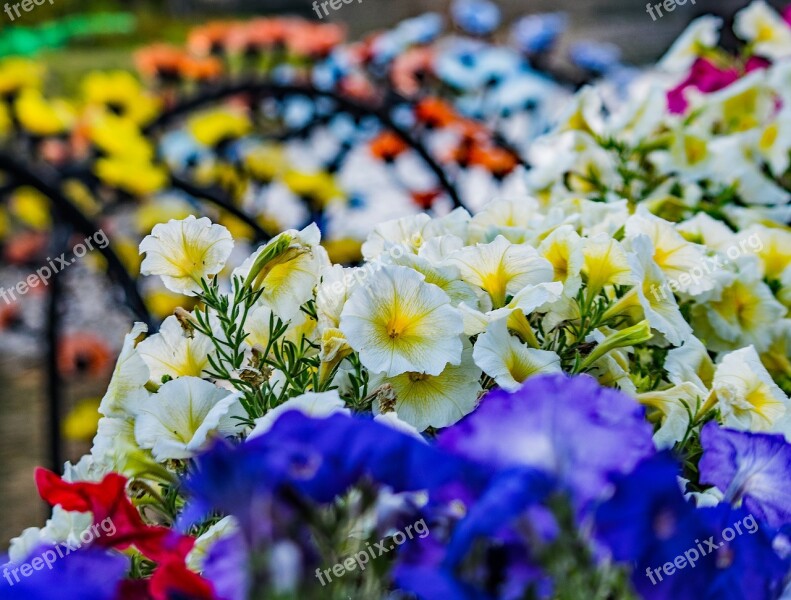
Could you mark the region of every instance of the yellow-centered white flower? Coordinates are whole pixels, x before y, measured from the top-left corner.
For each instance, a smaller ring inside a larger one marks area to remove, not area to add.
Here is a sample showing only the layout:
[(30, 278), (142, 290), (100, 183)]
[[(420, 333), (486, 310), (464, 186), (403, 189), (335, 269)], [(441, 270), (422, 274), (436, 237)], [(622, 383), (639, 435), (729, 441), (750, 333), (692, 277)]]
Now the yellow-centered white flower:
[(358, 352), (363, 365), (373, 373), (385, 373), (391, 377), (407, 372), (417, 372), (438, 376), (448, 364), (457, 365), (461, 362), (463, 322), (459, 311), (452, 307), (449, 296), (437, 286), (426, 283), (422, 275), (406, 267), (388, 265), (383, 267), (352, 293), (341, 314), (340, 327), (354, 350)]
[[(409, 372), (390, 378), (382, 375), (372, 378), (369, 388), (374, 389), (383, 384), (390, 384), (396, 397), (395, 408), (398, 418), (421, 432), (429, 427), (442, 428), (452, 425), (475, 409), (482, 389), (479, 382), (481, 372), (473, 362), (471, 348), (467, 342), (459, 365), (449, 365), (440, 375), (429, 375), (417, 372)], [(377, 399), (373, 406), (374, 414), (380, 414), (381, 406)]]
[(135, 407), (147, 398), (150, 393), (144, 388), (150, 377), (149, 368), (136, 350), (135, 346), (137, 338), (148, 330), (144, 323), (135, 323), (130, 333), (125, 336), (123, 346), (115, 367), (107, 391), (101, 401), (99, 412), (106, 417), (130, 418), (134, 415)]
[(141, 265), (141, 274), (146, 275), (160, 275), (165, 286), (171, 291), (189, 296), (196, 296), (201, 290), (200, 279), (213, 277), (222, 270), (233, 249), (234, 244), (230, 232), (223, 226), (214, 224), (206, 217), (197, 219), (192, 215), (183, 220), (172, 220), (165, 224), (157, 224), (150, 234), (140, 243), (139, 252), (147, 254)]
[(183, 377), (166, 383), (142, 405), (138, 412), (135, 423), (135, 438), (141, 448), (150, 449), (155, 459), (159, 461), (190, 458), (206, 446), (212, 436), (228, 437), (239, 432), (239, 421), (233, 417), (247, 416), (239, 401), (241, 393), (231, 393), (199, 378)]
[(233, 272), (234, 277), (248, 278), (253, 268), (258, 266), (263, 256), (273, 253), (274, 248), (281, 247), (280, 252), (275, 254), (269, 264), (263, 266), (255, 285), (263, 288), (261, 302), (271, 307), (274, 312), (286, 322), (298, 316), (302, 305), (312, 298), (322, 270), (330, 265), (325, 249), (320, 246), (321, 233), (315, 223), (300, 231), (292, 230), (282, 233), (258, 250)]
[(781, 59), (791, 55), (791, 29), (774, 9), (762, 0), (755, 0), (735, 15), (733, 30), (743, 40), (752, 44), (754, 53), (773, 60)]
[(528, 378), (538, 374), (561, 372), (560, 357), (554, 352), (530, 348), (509, 333), (506, 318), (490, 325), (486, 332), (481, 335), (476, 342), (473, 352), (474, 362), (502, 388), (509, 391), (517, 390)]
[(526, 245), (513, 244), (502, 236), (498, 236), (492, 243), (466, 247), (450, 257), (448, 262), (458, 267), (464, 281), (489, 293), (494, 309), (505, 306), (508, 296), (513, 296), (528, 286), (552, 282), (554, 275), (553, 267), (548, 261), (540, 257), (536, 249)]
[(169, 316), (162, 324), (158, 333), (149, 337), (138, 344), (136, 350), (150, 371), (150, 380), (157, 384), (161, 383), (163, 376), (167, 375), (173, 378), (187, 376), (200, 377), (205, 369), (209, 366), (208, 355), (213, 349), (213, 344), (210, 338), (196, 331), (191, 334), (185, 331), (175, 316)]
[(753, 431), (781, 432), (788, 436), (789, 432), (787, 425), (790, 405), (789, 399), (772, 379), (762, 363), (754, 347), (750, 346), (726, 355), (718, 365), (713, 379), (713, 388), (718, 399), (724, 426)]

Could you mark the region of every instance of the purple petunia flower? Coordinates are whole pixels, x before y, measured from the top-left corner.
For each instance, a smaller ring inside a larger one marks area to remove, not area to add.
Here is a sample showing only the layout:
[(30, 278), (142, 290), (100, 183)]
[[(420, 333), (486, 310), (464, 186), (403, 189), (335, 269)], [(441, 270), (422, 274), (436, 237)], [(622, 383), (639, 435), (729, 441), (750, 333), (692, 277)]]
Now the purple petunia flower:
[(777, 528), (791, 523), (791, 446), (782, 435), (745, 432), (722, 428), (710, 421), (701, 431), (701, 441), (704, 453), (699, 465), (701, 482), (716, 486), (725, 494), (725, 501), (736, 505), (741, 504), (758, 518)]
[(628, 473), (643, 459), (655, 453), (651, 427), (644, 418), (644, 410), (636, 401), (619, 391), (603, 388), (592, 378), (586, 376), (573, 378), (562, 375), (532, 377), (520, 390), (512, 394), (501, 391), (492, 392), (483, 400), (478, 410), (444, 432), (439, 439), (439, 447), (469, 458), (486, 463), (496, 468), (531, 467), (553, 475), (570, 490), (576, 507), (582, 511), (592, 500), (607, 495), (611, 473)]
[(761, 600), (776, 599), (789, 563), (776, 554), (772, 546), (773, 532), (759, 526), (754, 517), (742, 509), (734, 510), (726, 504), (708, 508), (696, 508), (693, 503), (685, 500), (677, 483), (680, 466), (667, 453), (642, 462), (633, 473), (618, 478), (615, 494), (597, 509), (595, 520), (596, 538), (618, 561), (633, 565), (632, 584), (641, 597), (647, 600), (718, 600), (723, 598)]

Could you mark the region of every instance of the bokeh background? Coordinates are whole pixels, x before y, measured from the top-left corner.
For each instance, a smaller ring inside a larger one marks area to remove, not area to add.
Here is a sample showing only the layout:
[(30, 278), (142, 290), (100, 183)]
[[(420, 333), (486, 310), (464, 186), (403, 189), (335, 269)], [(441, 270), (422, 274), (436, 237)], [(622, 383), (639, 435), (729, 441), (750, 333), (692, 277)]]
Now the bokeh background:
[[(243, 18), (247, 15), (278, 14), (296, 14), (315, 19), (311, 0), (154, 0), (146, 1), (54, 0), (12, 22), (0, 11), (0, 36), (13, 30), (89, 12), (128, 11), (137, 16), (134, 33), (78, 42), (56, 51), (45, 51), (37, 55), (53, 75), (52, 80), (66, 92), (75, 85), (81, 74), (91, 69), (132, 68), (131, 50), (149, 42), (182, 42), (189, 28), (212, 18)], [(46, 462), (47, 449), (43, 371), (36, 357), (38, 348), (23, 359), (13, 346), (0, 347), (0, 508), (0, 549), (4, 549), (9, 538), (19, 534), (23, 527), (43, 522), (45, 512), (33, 486), (32, 473), (35, 466)], [(622, 47), (626, 62), (641, 64), (656, 60), (692, 19), (704, 13), (714, 13), (730, 19), (736, 10), (747, 4), (746, 0), (691, 0), (655, 22), (647, 13), (644, 0), (499, 0), (506, 21), (528, 13), (563, 11), (569, 15), (570, 32), (564, 37), (563, 44), (585, 39), (610, 42)], [(390, 27), (400, 20), (427, 11), (448, 12), (447, 0), (363, 0), (346, 5), (331, 14), (329, 20), (345, 24), (352, 39), (373, 30)], [(106, 376), (69, 386), (68, 401), (101, 396), (109, 378), (109, 369)], [(88, 449), (72, 443), (67, 452), (75, 458)], [(771, 2), (781, 8), (783, 2)]]

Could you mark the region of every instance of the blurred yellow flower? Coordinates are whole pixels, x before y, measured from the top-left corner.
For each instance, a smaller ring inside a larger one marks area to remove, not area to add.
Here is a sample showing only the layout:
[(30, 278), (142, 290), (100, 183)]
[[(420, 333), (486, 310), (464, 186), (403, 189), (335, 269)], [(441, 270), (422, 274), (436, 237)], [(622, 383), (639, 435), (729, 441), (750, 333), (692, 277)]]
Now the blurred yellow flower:
[(125, 158), (118, 158), (114, 157), (99, 159), (96, 163), (94, 169), (96, 174), (104, 183), (120, 189), (135, 196), (144, 196), (152, 194), (162, 189), (168, 183), (168, 173), (162, 168), (147, 162), (132, 162)]
[(11, 198), (9, 206), (12, 215), (27, 226), (37, 230), (49, 229), (51, 223), (50, 208), (50, 204), (48, 199), (35, 189), (28, 187), (21, 187), (14, 192)]
[(5, 103), (0, 103), (0, 137), (3, 137), (8, 134), (11, 129), (13, 124), (8, 110)]
[(331, 262), (341, 264), (353, 264), (362, 260), (361, 241), (350, 238), (328, 240), (323, 242), (323, 245), (327, 251)]
[(35, 61), (23, 58), (8, 58), (0, 62), (0, 96), (4, 96), (13, 95), (23, 89), (28, 88), (40, 89), (43, 85), (44, 69), (43, 65)]
[(112, 156), (121, 156), (141, 162), (151, 160), (154, 155), (154, 150), (149, 140), (144, 137), (135, 123), (131, 120), (113, 115), (102, 115), (91, 123), (88, 129), (89, 138), (94, 145), (105, 154)]
[(282, 148), (270, 145), (263, 145), (256, 148), (245, 156), (245, 165), (256, 179), (267, 183), (288, 169), (288, 162)]
[(22, 127), (32, 134), (40, 136), (53, 136), (67, 133), (75, 120), (75, 111), (69, 103), (60, 99), (48, 100), (37, 90), (30, 87), (21, 92), (15, 102), (15, 110), (18, 120)]
[(320, 172), (308, 173), (290, 169), (283, 174), (283, 183), (296, 195), (314, 201), (320, 206), (326, 205), (334, 200), (338, 201), (345, 199), (345, 194), (337, 183), (334, 176), (326, 172)]
[(241, 137), (249, 133), (252, 128), (252, 124), (247, 116), (238, 112), (233, 112), (226, 110), (216, 110), (191, 117), (188, 123), (188, 129), (199, 143), (209, 147), (213, 147), (224, 141)]
[(69, 441), (89, 442), (97, 432), (99, 420), (101, 416), (98, 411), (99, 405), (99, 400), (94, 398), (82, 400), (69, 412), (64, 421), (62, 426), (63, 430), (63, 434)]
[(82, 90), (86, 103), (90, 106), (98, 106), (106, 109), (115, 114), (128, 119), (138, 125), (143, 125), (151, 121), (157, 114), (160, 103), (155, 97), (146, 92), (138, 80), (130, 73), (126, 71), (113, 71), (111, 72), (92, 72), (85, 77), (82, 83)]
[(153, 200), (146, 200), (139, 205), (134, 215), (136, 229), (141, 233), (149, 233), (157, 224), (167, 222), (170, 220), (182, 220), (187, 218), (194, 210), (185, 200), (177, 196), (167, 196)]

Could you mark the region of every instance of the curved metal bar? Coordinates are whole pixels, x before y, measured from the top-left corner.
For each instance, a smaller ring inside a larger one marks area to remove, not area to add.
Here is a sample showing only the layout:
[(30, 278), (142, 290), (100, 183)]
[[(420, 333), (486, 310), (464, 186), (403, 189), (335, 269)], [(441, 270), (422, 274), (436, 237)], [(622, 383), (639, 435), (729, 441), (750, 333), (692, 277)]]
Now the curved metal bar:
[[(75, 230), (87, 237), (92, 236), (100, 229), (60, 192), (60, 181), (50, 176), (38, 172), (34, 172), (15, 159), (4, 152), (0, 152), (0, 171), (5, 171), (9, 173), (21, 184), (32, 187), (48, 198), (54, 205), (58, 214), (73, 226)], [(109, 276), (123, 289), (126, 303), (138, 319), (142, 320), (150, 326), (154, 326), (151, 316), (140, 294), (136, 281), (129, 274), (118, 257), (109, 245), (104, 248), (97, 248), (107, 261)]]
[(378, 108), (360, 103), (330, 91), (319, 89), (309, 85), (287, 84), (278, 84), (266, 81), (244, 81), (236, 83), (228, 84), (206, 91), (194, 97), (181, 101), (164, 112), (143, 130), (145, 134), (151, 134), (180, 116), (211, 103), (240, 94), (257, 94), (280, 98), (291, 95), (302, 95), (314, 98), (325, 98), (333, 100), (347, 113), (357, 116), (374, 116), (386, 127), (403, 139), (405, 143), (417, 153), (437, 178), (441, 186), (449, 196), (455, 208), (465, 207), (457, 191), (443, 170), (418, 140), (409, 132), (394, 122), (391, 116), (385, 111)]
[(196, 186), (188, 181), (180, 178), (174, 174), (170, 174), (171, 183), (175, 189), (179, 189), (190, 195), (210, 202), (228, 212), (243, 222), (253, 230), (255, 235), (255, 242), (268, 242), (272, 237), (253, 219), (243, 211), (210, 190)]
[[(61, 423), (63, 408), (63, 390), (58, 361), (58, 353), (60, 344), (61, 300), (63, 289), (59, 274), (55, 274), (50, 281), (47, 308), (46, 330), (45, 334), (47, 343), (46, 364), (48, 410), (46, 430), (48, 434), (50, 468), (55, 472), (59, 472), (63, 467), (63, 453)], [(52, 240), (50, 246), (54, 257), (67, 245), (71, 230), (62, 224), (56, 224), (53, 230)]]

